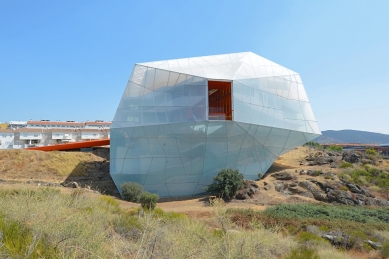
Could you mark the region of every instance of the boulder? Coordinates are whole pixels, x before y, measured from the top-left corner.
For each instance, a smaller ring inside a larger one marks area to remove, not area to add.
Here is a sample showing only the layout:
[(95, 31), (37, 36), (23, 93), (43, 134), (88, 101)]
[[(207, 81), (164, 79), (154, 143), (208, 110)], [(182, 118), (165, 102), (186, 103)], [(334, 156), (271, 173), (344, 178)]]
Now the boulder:
[(235, 198), (238, 199), (243, 200), (251, 198), (248, 196), (250, 195), (248, 195), (246, 190), (242, 189), (240, 190), (236, 193)]
[(350, 163), (356, 163), (361, 162), (362, 156), (358, 153), (354, 151), (350, 151), (348, 152), (344, 152), (342, 156), (342, 160), (343, 160)]
[(353, 193), (361, 194), (362, 192), (362, 191), (359, 185), (356, 184), (346, 183), (346, 187)]
[(244, 185), (247, 186), (251, 186), (255, 188), (259, 188), (259, 185), (253, 180), (244, 180)]
[(368, 240), (367, 243), (374, 249), (378, 249), (382, 247), (382, 244), (379, 242), (373, 242), (375, 241)]
[(279, 192), (281, 192), (285, 189), (286, 189), (287, 186), (288, 185), (282, 182), (276, 182), (275, 185), (275, 190)]
[(315, 180), (311, 180), (311, 182), (317, 184), (315, 185), (319, 186), (320, 189), (327, 193), (328, 191), (337, 189), (336, 186), (331, 185), (328, 183), (323, 183)]
[(365, 188), (361, 188), (361, 193), (366, 196), (369, 197), (375, 198), (375, 197), (369, 190)]
[(317, 165), (321, 165), (328, 164), (335, 162), (334, 158), (332, 157), (317, 157), (313, 162)]
[(326, 201), (328, 200), (326, 195), (319, 190), (314, 187), (313, 185), (306, 181), (301, 181), (303, 182), (299, 182), (299, 186), (305, 189), (310, 191), (312, 194), (314, 199), (321, 201)]
[(278, 172), (280, 173), (275, 173), (271, 175), (273, 177), (277, 179), (278, 180), (289, 180), (293, 179), (293, 176), (288, 172)]
[(349, 192), (341, 190), (330, 190), (327, 194), (328, 201), (330, 202), (341, 203), (339, 204), (354, 205), (359, 204), (359, 202), (353, 198), (353, 196)]

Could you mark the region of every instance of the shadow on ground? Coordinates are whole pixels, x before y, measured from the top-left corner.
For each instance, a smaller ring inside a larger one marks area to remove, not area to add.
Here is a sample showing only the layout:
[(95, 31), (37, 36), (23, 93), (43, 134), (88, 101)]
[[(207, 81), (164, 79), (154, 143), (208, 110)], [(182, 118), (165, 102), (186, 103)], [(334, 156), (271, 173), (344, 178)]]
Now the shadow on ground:
[(120, 197), (120, 195), (109, 173), (110, 166), (109, 157), (109, 149), (107, 148), (103, 149), (102, 148), (91, 151), (96, 155), (101, 157), (105, 160), (101, 161), (80, 162), (62, 184), (68, 187), (73, 187), (75, 182), (79, 187), (88, 188), (92, 190), (97, 191), (101, 193), (110, 195)]

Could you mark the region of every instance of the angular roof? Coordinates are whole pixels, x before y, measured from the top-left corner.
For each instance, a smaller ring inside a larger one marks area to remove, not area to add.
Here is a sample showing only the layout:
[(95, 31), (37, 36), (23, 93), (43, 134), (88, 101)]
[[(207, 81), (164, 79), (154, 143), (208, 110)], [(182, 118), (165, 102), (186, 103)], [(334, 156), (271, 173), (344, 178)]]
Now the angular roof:
[(225, 79), (230, 80), (239, 79), (284, 76), (292, 75), (297, 73), (258, 55), (251, 52), (243, 52), (237, 53), (207, 56), (187, 58), (158, 61), (153, 62), (137, 63), (138, 65), (166, 70), (202, 77), (216, 79)]

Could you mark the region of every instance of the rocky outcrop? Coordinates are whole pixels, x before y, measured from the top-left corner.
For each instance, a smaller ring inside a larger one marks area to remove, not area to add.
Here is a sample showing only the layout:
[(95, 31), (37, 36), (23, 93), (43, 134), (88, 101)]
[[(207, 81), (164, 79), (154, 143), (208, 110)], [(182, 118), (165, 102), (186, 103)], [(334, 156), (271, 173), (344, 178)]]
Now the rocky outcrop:
[(321, 192), (321, 191), (316, 188), (310, 183), (306, 181), (301, 181), (303, 182), (299, 182), (299, 186), (300, 186), (305, 189), (311, 192), (314, 199), (321, 201), (322, 201), (326, 202), (328, 199), (326, 195)]
[(354, 151), (350, 151), (348, 152), (344, 152), (342, 156), (342, 160), (350, 163), (356, 163), (361, 162), (362, 158), (362, 156), (361, 154)]
[(329, 190), (331, 191), (327, 192), (328, 201), (331, 203), (336, 203), (350, 205), (359, 205), (357, 201), (356, 203), (355, 200), (351, 193), (346, 191), (340, 190)]
[(277, 179), (278, 180), (291, 180), (293, 179), (293, 175), (292, 177), (291, 173), (287, 172), (278, 172), (280, 173), (275, 173), (271, 175), (273, 177)]
[(252, 197), (259, 191), (259, 187), (257, 183), (255, 181), (251, 180), (245, 180), (244, 183), (243, 187), (239, 189), (235, 196), (236, 199), (244, 200)]
[[(370, 191), (365, 188), (363, 188), (356, 184), (349, 183), (345, 181), (334, 184), (330, 184), (326, 182), (322, 182), (312, 179), (309, 181), (295, 181), (291, 182), (283, 181), (277, 181), (274, 186), (275, 190), (285, 195), (298, 195), (315, 199), (319, 201), (338, 204), (342, 204), (356, 206), (389, 206), (389, 201), (383, 199), (375, 198)], [(338, 189), (345, 185), (349, 190), (349, 191)]]
[(305, 158), (308, 163), (307, 165), (311, 166), (318, 165), (333, 164), (340, 160), (340, 154), (333, 152), (323, 152), (319, 151), (314, 154), (311, 154)]

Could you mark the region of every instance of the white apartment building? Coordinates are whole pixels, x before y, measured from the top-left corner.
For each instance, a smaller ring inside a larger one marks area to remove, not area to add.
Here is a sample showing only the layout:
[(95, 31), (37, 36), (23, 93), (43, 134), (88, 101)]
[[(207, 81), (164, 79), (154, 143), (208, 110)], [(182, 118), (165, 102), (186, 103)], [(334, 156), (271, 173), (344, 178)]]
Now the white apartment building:
[(0, 149), (6, 149), (13, 148), (14, 142), (14, 132), (15, 131), (6, 129), (7, 130), (0, 130)]
[(11, 121), (7, 129), (3, 130), (0, 129), (0, 149), (9, 149), (13, 148), (16, 149), (37, 146), (42, 146), (53, 145), (63, 143), (91, 140), (105, 139), (110, 137), (109, 131), (111, 122), (97, 121), (93, 122), (57, 121), (52, 122), (47, 120), (35, 121), (30, 120), (26, 122), (20, 121)]

